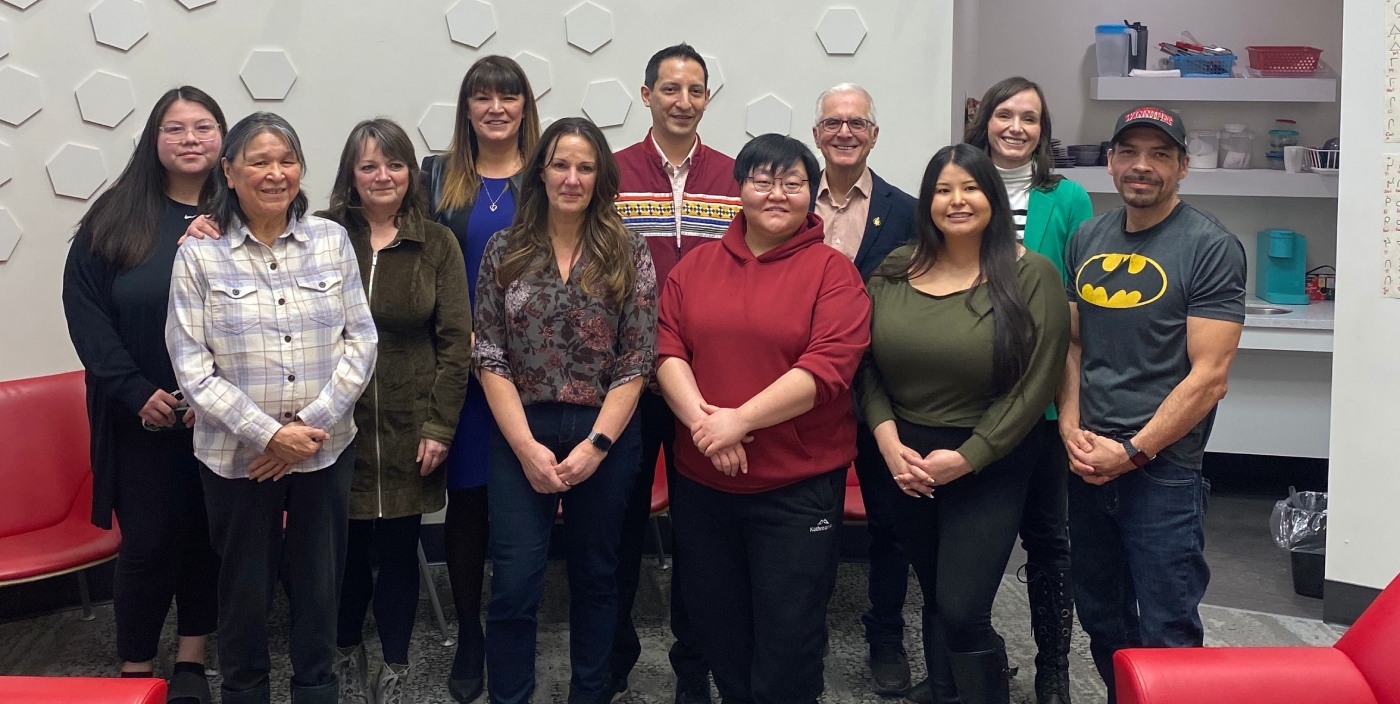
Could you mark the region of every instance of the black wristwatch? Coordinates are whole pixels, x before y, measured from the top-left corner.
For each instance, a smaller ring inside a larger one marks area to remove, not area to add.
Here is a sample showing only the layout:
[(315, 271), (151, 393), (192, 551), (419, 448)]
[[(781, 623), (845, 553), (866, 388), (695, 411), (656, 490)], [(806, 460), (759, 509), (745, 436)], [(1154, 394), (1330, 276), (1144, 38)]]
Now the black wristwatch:
[(1141, 468), (1150, 462), (1154, 458), (1143, 451), (1139, 449), (1129, 440), (1123, 440), (1122, 445), (1130, 462), (1137, 468)]
[(587, 440), (599, 450), (606, 454), (611, 448), (613, 444), (613, 440), (607, 435), (597, 431), (594, 431), (587, 436)]

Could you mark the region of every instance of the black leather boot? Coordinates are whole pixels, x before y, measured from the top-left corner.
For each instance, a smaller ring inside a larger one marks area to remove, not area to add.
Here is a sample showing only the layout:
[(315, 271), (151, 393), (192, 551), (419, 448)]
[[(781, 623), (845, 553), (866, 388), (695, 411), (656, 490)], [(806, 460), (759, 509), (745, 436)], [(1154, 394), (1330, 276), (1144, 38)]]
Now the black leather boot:
[(973, 652), (955, 652), (950, 654), (953, 675), (962, 704), (1010, 704), (1008, 662), (1004, 644), (993, 649)]
[(1037, 647), (1035, 662), (1036, 669), (1034, 686), (1037, 704), (1070, 704), (1068, 661), (1073, 623), (1073, 587), (1068, 570), (1047, 568), (1031, 563), (1026, 565), (1028, 594), (1034, 641)]

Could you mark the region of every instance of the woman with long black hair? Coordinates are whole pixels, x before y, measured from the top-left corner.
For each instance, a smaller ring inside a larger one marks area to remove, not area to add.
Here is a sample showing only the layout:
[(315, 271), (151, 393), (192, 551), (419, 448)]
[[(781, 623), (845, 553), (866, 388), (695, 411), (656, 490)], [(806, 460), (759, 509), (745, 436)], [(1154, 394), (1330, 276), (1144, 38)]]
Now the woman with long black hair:
[[(1058, 390), (1068, 344), (1068, 308), (1056, 265), (1016, 243), (1006, 192), (988, 156), (970, 145), (959, 144), (942, 149), (931, 159), (921, 183), (914, 242), (893, 252), (868, 283), (873, 306), (871, 346), (861, 373), (861, 399), (865, 415), (896, 485), (905, 495), (896, 505), (896, 530), (923, 588), (926, 609), (932, 609), (941, 624), (959, 698), (964, 704), (1003, 703), (1009, 700), (1004, 643), (991, 624), (991, 607), (1017, 532), (1031, 469), (1039, 449), (1039, 436), (1028, 434)], [(925, 656), (931, 671), (938, 665), (940, 645), (926, 643)]]

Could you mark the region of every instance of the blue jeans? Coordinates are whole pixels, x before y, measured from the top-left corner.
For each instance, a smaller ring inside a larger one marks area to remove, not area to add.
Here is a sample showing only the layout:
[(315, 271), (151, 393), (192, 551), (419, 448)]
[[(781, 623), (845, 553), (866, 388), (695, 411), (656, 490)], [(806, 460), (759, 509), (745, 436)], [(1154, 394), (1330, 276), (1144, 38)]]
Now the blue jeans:
[(1178, 466), (1159, 458), (1102, 486), (1093, 486), (1076, 477), (1070, 478), (1068, 496), (1073, 578), (1080, 623), (1091, 638), (1091, 650), (1097, 669), (1107, 685), (1110, 703), (1115, 701), (1112, 654), (1119, 649), (1133, 647), (1187, 647), (1203, 645), (1203, 628), (1197, 609), (1209, 582), (1209, 569), (1204, 558), (1204, 525), (1208, 488), (1199, 470)]
[[(639, 465), (640, 433), (635, 415), (592, 476), (562, 494), (540, 494), (531, 487), (517, 458), (498, 429), (492, 431), (489, 477), (490, 553), (493, 571), (485, 634), (490, 701), (499, 704), (523, 704), (530, 701), (534, 688), (538, 606), (541, 599), (551, 531), (561, 501), (564, 514), (564, 537), (570, 600), (570, 702), (606, 701), (610, 678), (610, 654), (616, 622), (618, 598), (615, 578), (623, 512)], [(591, 432), (600, 409), (559, 403), (539, 403), (524, 408), (533, 437), (562, 460)]]

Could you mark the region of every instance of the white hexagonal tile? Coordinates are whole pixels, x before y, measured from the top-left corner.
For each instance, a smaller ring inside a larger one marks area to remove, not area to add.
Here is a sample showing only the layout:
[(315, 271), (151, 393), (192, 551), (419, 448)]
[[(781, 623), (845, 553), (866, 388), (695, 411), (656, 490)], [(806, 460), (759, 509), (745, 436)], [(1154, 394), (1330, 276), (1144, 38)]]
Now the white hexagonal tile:
[(9, 28), (9, 23), (0, 19), (0, 59), (2, 59), (10, 53), (13, 42)]
[(129, 50), (150, 32), (144, 5), (136, 0), (103, 0), (89, 12), (95, 40), (100, 43), (125, 51)]
[(108, 127), (115, 127), (135, 110), (135, 101), (130, 83), (126, 78), (102, 71), (97, 71), (79, 86), (75, 93), (83, 120)]
[(552, 87), (552, 80), (549, 60), (531, 53), (522, 51), (513, 57), (525, 73), (528, 79), (535, 98), (537, 99), (549, 92)]
[(39, 111), (43, 104), (43, 95), (40, 81), (37, 76), (12, 66), (0, 67), (0, 95), (5, 96), (0, 102), (0, 120), (14, 126), (20, 125)]
[(623, 124), (630, 109), (631, 101), (631, 94), (618, 80), (611, 79), (590, 83), (581, 106), (584, 113), (599, 127), (609, 127)]
[(833, 8), (826, 12), (817, 29), (817, 35), (828, 55), (850, 55), (856, 53), (866, 34), (866, 28), (858, 11), (850, 8)]
[(178, 0), (179, 3), (188, 10), (193, 10), (216, 2), (216, 0)]
[(707, 86), (711, 93), (711, 97), (718, 93), (724, 84), (724, 74), (719, 60), (715, 57), (702, 54), (708, 73), (708, 81)]
[(792, 110), (790, 106), (772, 94), (768, 94), (748, 105), (746, 113), (746, 132), (751, 136), (757, 136), (768, 133), (775, 133), (785, 135), (790, 135)]
[(566, 35), (569, 43), (591, 54), (613, 39), (613, 24), (611, 12), (591, 2), (585, 2), (566, 13)]
[(456, 107), (451, 104), (432, 104), (427, 109), (418, 123), (418, 129), (429, 150), (438, 152), (445, 151), (450, 147), (454, 132)]
[(445, 12), (451, 41), (477, 49), (496, 33), (496, 24), (492, 5), (484, 0), (461, 0)]
[(249, 56), (240, 72), (240, 77), (254, 100), (284, 100), (299, 75), (284, 51), (278, 50), (254, 50)]
[(39, 0), (4, 0), (2, 1), (21, 10), (24, 10), (36, 3)]
[(57, 195), (86, 200), (93, 196), (106, 180), (106, 174), (101, 152), (95, 148), (67, 142), (47, 164), (47, 169), (53, 189)]
[(7, 261), (13, 252), (22, 236), (22, 233), (17, 223), (6, 209), (0, 206), (0, 262)]
[(0, 186), (3, 186), (11, 180), (14, 174), (15, 160), (15, 151), (7, 144), (0, 142)]

